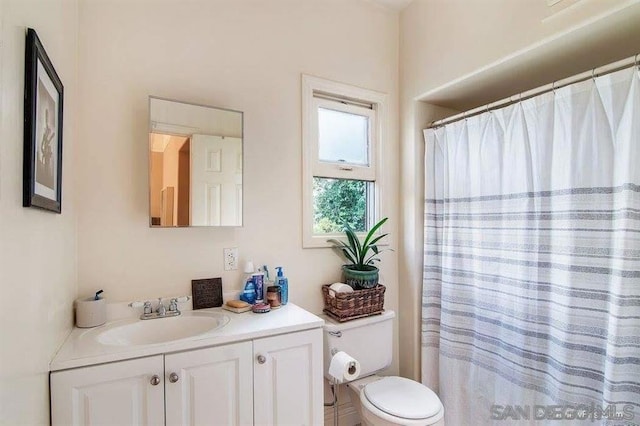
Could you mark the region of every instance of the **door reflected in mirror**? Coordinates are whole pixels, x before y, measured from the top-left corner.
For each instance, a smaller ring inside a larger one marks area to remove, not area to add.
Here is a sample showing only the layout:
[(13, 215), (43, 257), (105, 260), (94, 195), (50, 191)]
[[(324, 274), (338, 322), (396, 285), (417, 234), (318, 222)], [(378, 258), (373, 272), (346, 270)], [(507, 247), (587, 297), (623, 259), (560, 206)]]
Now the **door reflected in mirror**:
[(151, 97), (149, 103), (149, 214), (151, 227), (230, 226), (242, 226), (243, 174), (243, 112)]

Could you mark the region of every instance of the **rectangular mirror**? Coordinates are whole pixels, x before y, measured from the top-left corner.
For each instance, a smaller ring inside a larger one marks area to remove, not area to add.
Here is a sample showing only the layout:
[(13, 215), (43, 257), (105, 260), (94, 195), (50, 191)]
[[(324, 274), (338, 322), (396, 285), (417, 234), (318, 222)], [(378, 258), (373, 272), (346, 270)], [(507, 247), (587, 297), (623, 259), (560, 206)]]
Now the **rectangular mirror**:
[(149, 214), (151, 227), (230, 226), (242, 226), (243, 184), (243, 112), (158, 98), (149, 97)]

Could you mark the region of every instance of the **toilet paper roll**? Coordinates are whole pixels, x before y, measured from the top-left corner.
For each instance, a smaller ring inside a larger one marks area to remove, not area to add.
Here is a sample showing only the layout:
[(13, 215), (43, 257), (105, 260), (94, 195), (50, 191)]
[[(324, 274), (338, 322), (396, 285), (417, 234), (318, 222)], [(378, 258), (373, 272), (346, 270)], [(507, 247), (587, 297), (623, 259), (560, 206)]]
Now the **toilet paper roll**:
[(329, 294), (333, 297), (335, 297), (335, 293), (345, 293), (352, 292), (354, 291), (352, 287), (346, 284), (337, 282), (339, 283), (333, 283), (329, 288)]
[(332, 377), (335, 383), (349, 382), (358, 378), (360, 374), (360, 365), (358, 361), (343, 351), (338, 351), (331, 359), (329, 367), (329, 376)]
[(93, 297), (78, 299), (75, 302), (76, 326), (82, 328), (87, 328), (99, 326), (105, 323), (107, 318), (106, 311), (106, 299), (102, 298), (97, 300)]

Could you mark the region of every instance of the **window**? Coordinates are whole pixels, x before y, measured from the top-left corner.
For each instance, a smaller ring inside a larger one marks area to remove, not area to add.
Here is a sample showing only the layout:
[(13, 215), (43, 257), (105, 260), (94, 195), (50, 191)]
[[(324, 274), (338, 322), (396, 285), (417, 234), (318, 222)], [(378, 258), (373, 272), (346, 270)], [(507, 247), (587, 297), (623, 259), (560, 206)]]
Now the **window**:
[(358, 232), (365, 233), (381, 216), (380, 212), (381, 188), (379, 159), (381, 142), (384, 132), (386, 95), (376, 92), (309, 76), (302, 75), (303, 124), (303, 247), (328, 247), (327, 239), (343, 235), (344, 224), (349, 224)]

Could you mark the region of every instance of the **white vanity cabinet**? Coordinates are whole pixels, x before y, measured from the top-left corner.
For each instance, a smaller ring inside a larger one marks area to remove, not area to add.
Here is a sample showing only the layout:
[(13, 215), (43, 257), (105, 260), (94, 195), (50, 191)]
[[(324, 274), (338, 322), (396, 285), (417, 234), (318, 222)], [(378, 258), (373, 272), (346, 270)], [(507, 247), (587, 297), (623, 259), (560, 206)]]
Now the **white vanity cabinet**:
[(323, 359), (322, 346), (322, 329), (306, 331), (254, 340), (254, 355), (257, 362), (254, 366), (254, 405), (255, 425), (304, 425), (311, 426), (324, 424), (323, 389), (322, 380)]
[(180, 426), (208, 424), (223, 425), (323, 425), (322, 374), (322, 333), (320, 327), (310, 330), (288, 333), (241, 342), (92, 366), (51, 372), (52, 425), (155, 425)]
[(240, 343), (165, 355), (166, 426), (182, 426), (216, 424), (234, 426), (253, 424), (253, 351), (251, 342)]
[(51, 417), (52, 425), (78, 426), (83, 425), (164, 425), (164, 387), (162, 378), (163, 364), (163, 355), (149, 357), (52, 373), (50, 378), (51, 392)]

